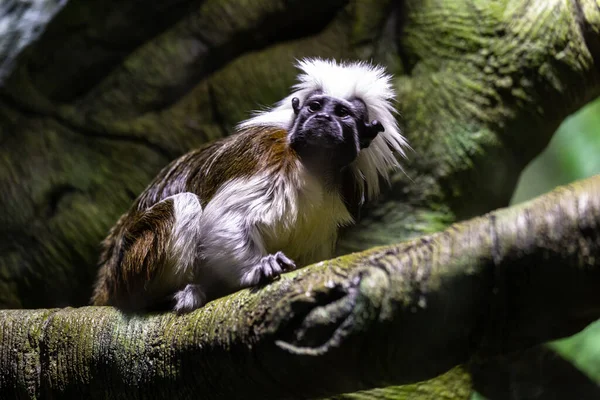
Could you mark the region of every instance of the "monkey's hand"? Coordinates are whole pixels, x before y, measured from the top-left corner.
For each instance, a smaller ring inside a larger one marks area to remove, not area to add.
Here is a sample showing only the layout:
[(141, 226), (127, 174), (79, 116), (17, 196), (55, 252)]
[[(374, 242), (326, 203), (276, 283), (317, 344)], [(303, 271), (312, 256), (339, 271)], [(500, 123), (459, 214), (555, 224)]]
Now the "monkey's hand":
[(245, 286), (254, 286), (267, 283), (275, 279), (285, 272), (294, 270), (296, 266), (294, 262), (286, 256), (283, 252), (279, 251), (277, 253), (265, 256), (260, 260), (258, 264), (252, 267), (243, 277), (242, 282)]

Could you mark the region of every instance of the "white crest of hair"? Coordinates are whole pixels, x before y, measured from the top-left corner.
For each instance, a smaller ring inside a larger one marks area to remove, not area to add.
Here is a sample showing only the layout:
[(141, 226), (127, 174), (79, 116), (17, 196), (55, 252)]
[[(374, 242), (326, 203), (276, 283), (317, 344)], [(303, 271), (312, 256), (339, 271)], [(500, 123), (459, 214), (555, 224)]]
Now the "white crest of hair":
[(385, 131), (380, 133), (366, 149), (361, 150), (357, 158), (351, 165), (357, 185), (364, 195), (365, 182), (368, 189), (367, 198), (371, 199), (379, 193), (379, 175), (388, 181), (390, 170), (400, 166), (394, 153), (404, 156), (404, 148), (407, 144), (399, 129), (395, 116), (396, 111), (393, 105), (395, 94), (391, 81), (392, 77), (386, 73), (383, 67), (371, 64), (363, 61), (338, 63), (334, 60), (325, 60), (318, 58), (309, 58), (298, 61), (297, 66), (302, 72), (298, 77), (298, 83), (293, 86), (293, 93), (276, 104), (274, 108), (256, 113), (253, 117), (241, 123), (239, 129), (261, 126), (276, 126), (290, 131), (295, 116), (292, 106), (292, 98), (297, 97), (301, 104), (314, 91), (319, 90), (327, 95), (348, 100), (359, 98), (367, 105), (369, 122), (376, 119), (383, 125)]

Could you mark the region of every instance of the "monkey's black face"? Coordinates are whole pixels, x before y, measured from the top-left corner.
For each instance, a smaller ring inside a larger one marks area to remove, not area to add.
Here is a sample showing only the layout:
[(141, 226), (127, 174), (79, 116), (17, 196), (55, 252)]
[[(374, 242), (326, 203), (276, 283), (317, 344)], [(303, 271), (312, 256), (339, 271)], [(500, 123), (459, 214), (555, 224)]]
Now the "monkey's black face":
[(308, 167), (328, 170), (332, 172), (338, 171), (355, 160), (361, 149), (367, 147), (370, 143), (383, 128), (377, 121), (367, 123), (367, 108), (363, 101), (359, 99), (347, 100), (324, 95), (317, 92), (306, 98), (302, 106), (297, 98), (292, 99), (292, 103), (296, 117), (293, 127), (290, 133), (290, 144)]

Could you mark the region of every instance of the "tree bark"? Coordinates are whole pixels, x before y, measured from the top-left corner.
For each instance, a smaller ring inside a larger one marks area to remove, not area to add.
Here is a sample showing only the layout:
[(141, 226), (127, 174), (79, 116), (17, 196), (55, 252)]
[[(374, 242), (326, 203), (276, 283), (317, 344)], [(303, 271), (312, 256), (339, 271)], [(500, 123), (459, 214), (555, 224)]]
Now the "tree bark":
[(400, 244), (372, 249), (304, 268), (258, 290), (245, 290), (215, 301), (185, 317), (170, 313), (151, 315), (127, 315), (108, 307), (0, 311), (2, 351), (0, 358), (1, 389), (5, 397), (82, 398), (188, 398), (225, 399), (240, 396), (265, 399), (310, 398), (419, 381), (434, 377), (458, 365), (528, 348), (533, 345), (575, 333), (600, 316), (600, 271), (597, 259), (600, 249), (600, 176), (555, 191), (530, 203), (498, 211), (451, 227), (445, 231)]

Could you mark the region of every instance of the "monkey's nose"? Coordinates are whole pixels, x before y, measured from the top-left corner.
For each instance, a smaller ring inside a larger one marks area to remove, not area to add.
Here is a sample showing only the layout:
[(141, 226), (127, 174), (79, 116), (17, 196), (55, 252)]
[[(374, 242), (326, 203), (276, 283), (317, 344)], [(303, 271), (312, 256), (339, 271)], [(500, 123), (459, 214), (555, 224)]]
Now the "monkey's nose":
[(326, 113), (319, 113), (315, 116), (318, 118), (321, 118), (329, 120), (331, 120), (331, 118), (330, 114)]

